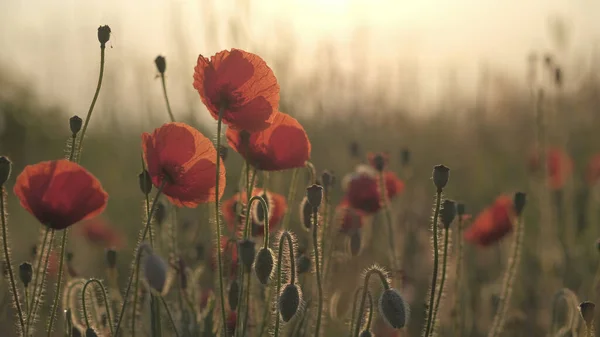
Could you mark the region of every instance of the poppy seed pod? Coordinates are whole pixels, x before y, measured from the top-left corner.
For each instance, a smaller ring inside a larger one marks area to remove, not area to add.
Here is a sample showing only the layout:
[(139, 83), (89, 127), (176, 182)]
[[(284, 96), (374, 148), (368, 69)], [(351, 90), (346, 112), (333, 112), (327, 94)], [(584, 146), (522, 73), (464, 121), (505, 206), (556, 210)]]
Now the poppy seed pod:
[(70, 130), (73, 136), (77, 135), (80, 130), (81, 130), (82, 124), (82, 120), (79, 116), (75, 115), (69, 119), (69, 122)]
[(328, 191), (330, 187), (332, 187), (335, 181), (335, 177), (333, 173), (333, 172), (326, 170), (322, 173), (321, 178), (321, 180), (324, 188)]
[(152, 181), (150, 176), (147, 170), (145, 169), (138, 175), (139, 185), (140, 189), (145, 196), (149, 195), (152, 190)]
[(150, 287), (159, 293), (163, 291), (167, 280), (167, 276), (168, 266), (164, 259), (149, 249), (149, 250), (144, 259), (144, 275), (147, 282)]
[(319, 185), (314, 184), (310, 186), (307, 189), (306, 195), (308, 203), (313, 207), (313, 211), (319, 208), (321, 204), (323, 196), (323, 187)]
[(526, 202), (526, 194), (522, 192), (516, 192), (514, 196), (514, 205), (517, 216), (520, 216), (525, 206)]
[(100, 26), (98, 29), (97, 36), (98, 34), (98, 39), (101, 45), (101, 49), (105, 47), (106, 42), (108, 42), (110, 38), (111, 30), (109, 26), (107, 25), (103, 25), (105, 26)]
[(460, 219), (466, 212), (466, 208), (464, 204), (462, 203), (457, 203), (456, 206), (456, 210), (457, 214), (459, 217)]
[(274, 259), (273, 254), (270, 248), (262, 248), (257, 255), (254, 263), (254, 267), (255, 273), (258, 279), (261, 284), (266, 285), (271, 277), (273, 271), (274, 263)]
[(166, 70), (166, 58), (160, 55), (156, 57), (154, 61), (158, 71), (160, 74), (164, 74)]
[(364, 330), (360, 333), (359, 337), (371, 337), (373, 336), (371, 332), (368, 330)]
[(86, 330), (85, 337), (98, 337), (98, 336), (94, 329), (92, 328), (87, 328)]
[(106, 252), (106, 258), (107, 266), (112, 269), (116, 267), (117, 258), (117, 254), (116, 250), (112, 249), (108, 249)]
[(310, 271), (311, 265), (311, 261), (309, 257), (303, 254), (297, 258), (296, 265), (297, 272), (298, 274), (302, 274)]
[(230, 285), (229, 287), (228, 294), (228, 302), (231, 310), (234, 311), (236, 310), (238, 305), (239, 291), (240, 291), (239, 286), (237, 280), (233, 280)]
[(9, 179), (11, 171), (11, 165), (12, 167), (10, 160), (6, 157), (1, 155), (0, 160), (0, 186), (4, 185), (5, 182)]
[(287, 284), (281, 293), (279, 297), (278, 303), (280, 315), (283, 322), (289, 322), (298, 310), (300, 304), (301, 298), (300, 290), (296, 284)]
[(437, 191), (440, 192), (444, 189), (449, 179), (449, 173), (450, 169), (447, 167), (443, 165), (438, 165), (434, 167), (433, 174), (433, 180), (434, 184), (437, 188)]
[(441, 221), (445, 229), (448, 229), (453, 221), (455, 217), (457, 212), (456, 210), (456, 206), (454, 201), (446, 199), (445, 201), (444, 199), (440, 213)]
[(33, 274), (32, 265), (27, 262), (23, 262), (19, 267), (19, 276), (25, 288), (29, 286), (27, 285), (31, 282)]
[(375, 169), (379, 172), (383, 172), (385, 165), (385, 159), (383, 155), (379, 153), (373, 157), (373, 165)]
[(411, 153), (409, 149), (405, 148), (401, 150), (400, 155), (401, 164), (402, 166), (406, 166), (410, 165)]
[(595, 312), (595, 305), (593, 302), (585, 301), (580, 303), (579, 307), (580, 311), (580, 313), (583, 319), (588, 327), (593, 323)]
[(314, 214), (312, 206), (309, 204), (307, 198), (305, 197), (302, 201), (300, 205), (301, 209), (301, 222), (303, 225), (305, 229), (309, 230), (312, 228), (313, 214)]
[(256, 254), (256, 245), (254, 241), (250, 239), (245, 239), (238, 242), (238, 249), (240, 255), (240, 259), (242, 264), (245, 268), (248, 272), (251, 268), (255, 258)]
[(393, 288), (388, 288), (382, 294), (379, 301), (379, 308), (380, 314), (390, 326), (396, 329), (402, 328), (406, 325), (410, 315), (410, 313), (408, 305), (399, 292), (399, 291)]

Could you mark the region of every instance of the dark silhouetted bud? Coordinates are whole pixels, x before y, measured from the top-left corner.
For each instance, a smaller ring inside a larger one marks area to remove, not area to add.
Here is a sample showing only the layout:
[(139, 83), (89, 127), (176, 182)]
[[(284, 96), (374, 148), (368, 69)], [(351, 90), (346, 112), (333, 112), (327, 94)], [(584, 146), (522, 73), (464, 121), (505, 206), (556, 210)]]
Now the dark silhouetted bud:
[(91, 328), (87, 328), (86, 330), (85, 337), (98, 337), (97, 333)]
[(351, 256), (355, 256), (359, 255), (361, 248), (362, 243), (361, 242), (361, 234), (359, 230), (355, 230), (350, 234), (349, 241), (349, 249)]
[(77, 328), (73, 326), (71, 329), (72, 331), (72, 337), (82, 337), (82, 335), (81, 331)]
[(250, 271), (256, 255), (256, 245), (254, 241), (250, 239), (246, 239), (239, 241), (238, 246), (240, 258), (241, 262), (244, 267), (246, 271)]
[(73, 252), (67, 252), (65, 258), (66, 256), (66, 259), (67, 263), (71, 263), (73, 260), (74, 256)]
[(323, 194), (323, 187), (319, 185), (314, 184), (310, 186), (307, 189), (306, 195), (308, 203), (312, 206), (314, 210), (319, 208), (322, 202)]
[(287, 284), (281, 293), (279, 297), (278, 304), (281, 317), (282, 321), (287, 323), (291, 320), (298, 310), (301, 300), (301, 296), (299, 288), (294, 284)]
[(384, 162), (386, 161), (383, 155), (379, 153), (373, 157), (373, 165), (375, 169), (379, 172), (383, 172), (386, 163)]
[(260, 283), (264, 285), (267, 285), (271, 277), (273, 271), (274, 263), (274, 259), (273, 254), (270, 248), (264, 248), (264, 247), (259, 250), (254, 263), (254, 267), (255, 273)]
[(82, 124), (82, 120), (79, 116), (75, 115), (69, 119), (69, 124), (72, 135), (77, 135), (80, 130), (81, 130)]
[(364, 330), (360, 333), (359, 337), (371, 337), (373, 336), (371, 332), (368, 330)]
[(408, 305), (399, 292), (399, 291), (393, 288), (389, 288), (384, 291), (379, 300), (379, 308), (380, 314), (390, 326), (396, 329), (402, 328), (406, 325), (410, 315), (410, 311)]
[(302, 274), (310, 271), (311, 267), (311, 261), (309, 257), (303, 254), (297, 258), (296, 265), (297, 272), (298, 274)]
[(152, 189), (152, 180), (149, 173), (145, 168), (138, 176), (139, 186), (141, 191), (144, 195), (148, 195), (151, 193)]
[(154, 212), (154, 219), (155, 219), (158, 226), (161, 226), (164, 222), (166, 218), (167, 212), (166, 205), (162, 202), (158, 202), (156, 206), (156, 208)]
[(219, 155), (224, 162), (227, 158), (228, 154), (228, 150), (229, 150), (226, 146), (220, 145), (219, 150)]
[(553, 62), (553, 58), (551, 54), (548, 53), (544, 55), (544, 62), (547, 67), (552, 67), (554, 63)]
[(202, 259), (204, 258), (205, 248), (203, 244), (201, 243), (199, 243), (195, 245), (196, 255), (198, 259)]
[(33, 245), (32, 246), (30, 251), (31, 253), (31, 257), (33, 258), (37, 256), (37, 245), (35, 244)]
[(108, 249), (106, 252), (106, 258), (107, 266), (112, 269), (116, 267), (117, 259), (117, 254), (116, 250), (112, 249)]
[(456, 208), (457, 214), (459, 217), (459, 218), (466, 214), (466, 210), (465, 205), (462, 203), (457, 203)]
[(590, 327), (593, 323), (595, 312), (595, 304), (591, 302), (587, 301), (583, 301), (585, 302), (580, 303), (579, 307), (581, 315), (583, 319), (586, 324), (586, 326)]
[(107, 25), (103, 25), (105, 26), (100, 26), (98, 29), (98, 39), (101, 45), (101, 48), (104, 48), (106, 43), (107, 42), (108, 42), (110, 38), (111, 30), (109, 26)]
[(305, 197), (300, 204), (301, 211), (300, 215), (301, 219), (301, 223), (302, 223), (305, 229), (310, 230), (312, 227), (313, 216), (314, 214), (312, 206), (309, 204), (307, 198)]
[(515, 211), (517, 216), (520, 216), (526, 204), (526, 194), (522, 192), (516, 192), (514, 196), (514, 203)]
[(453, 221), (455, 217), (457, 212), (456, 210), (456, 206), (454, 201), (446, 199), (445, 201), (444, 199), (440, 213), (441, 221), (445, 229), (448, 229)]
[(402, 166), (406, 166), (410, 165), (411, 157), (411, 153), (409, 149), (405, 148), (401, 150), (400, 155), (401, 164)]
[(447, 167), (443, 165), (438, 165), (434, 167), (433, 174), (433, 180), (434, 184), (437, 188), (437, 191), (440, 192), (443, 190), (448, 182), (449, 178), (449, 173), (450, 169)]
[(12, 167), (10, 160), (6, 157), (1, 155), (0, 160), (0, 186), (4, 185), (9, 178), (10, 177), (11, 169), (11, 165)]
[(239, 285), (237, 281), (238, 280), (233, 280), (230, 285), (229, 287), (228, 294), (228, 302), (231, 310), (234, 311), (236, 310), (238, 305), (239, 291)]
[(156, 57), (154, 61), (158, 71), (160, 74), (164, 74), (166, 70), (166, 61), (165, 57), (159, 55), (159, 56)]
[(359, 149), (359, 145), (358, 143), (353, 141), (353, 142), (350, 143), (349, 146), (350, 155), (353, 157), (359, 157), (360, 153)]
[(562, 86), (563, 77), (562, 70), (560, 67), (556, 67), (554, 75), (555, 85), (559, 87)]
[(144, 275), (147, 282), (150, 287), (159, 293), (162, 293), (166, 284), (168, 267), (167, 263), (165, 262), (163, 258), (153, 252), (151, 248), (147, 248), (148, 253), (146, 255), (144, 259)]
[(333, 173), (333, 172), (326, 170), (322, 172), (321, 179), (322, 185), (326, 191), (330, 191), (329, 190), (333, 185), (335, 181), (335, 177)]
[(28, 287), (28, 286), (32, 279), (33, 274), (32, 265), (27, 262), (23, 262), (19, 267), (19, 275), (20, 279), (24, 286), (24, 287)]

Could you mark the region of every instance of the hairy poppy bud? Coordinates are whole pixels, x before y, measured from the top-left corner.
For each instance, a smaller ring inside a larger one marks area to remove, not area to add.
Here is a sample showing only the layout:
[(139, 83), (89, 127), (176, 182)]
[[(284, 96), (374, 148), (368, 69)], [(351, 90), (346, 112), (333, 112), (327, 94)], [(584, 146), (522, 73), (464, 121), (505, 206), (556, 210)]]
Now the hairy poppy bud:
[(297, 272), (298, 274), (302, 274), (310, 271), (311, 265), (311, 261), (309, 257), (303, 254), (297, 258), (296, 265)]
[(166, 205), (162, 202), (158, 202), (154, 211), (154, 219), (155, 219), (158, 226), (161, 226), (164, 222), (166, 218), (167, 212)]
[(583, 319), (588, 327), (593, 323), (595, 312), (595, 305), (593, 302), (585, 301), (580, 303), (579, 307), (580, 311), (580, 313)]
[(361, 242), (361, 234), (359, 230), (355, 230), (350, 234), (349, 241), (349, 250), (352, 256), (357, 256), (360, 252), (362, 243)]
[(158, 71), (160, 74), (164, 74), (164, 73), (166, 69), (166, 58), (160, 55), (156, 57), (154, 61)]
[(70, 131), (71, 131), (73, 136), (77, 135), (80, 130), (81, 130), (82, 124), (82, 119), (78, 116), (76, 115), (72, 117), (69, 120)]
[(441, 221), (445, 229), (448, 229), (453, 221), (457, 213), (455, 203), (454, 201), (446, 199), (445, 201), (444, 199), (440, 213)]
[(139, 185), (140, 189), (145, 196), (149, 195), (152, 190), (152, 181), (149, 173), (145, 168), (138, 176)]
[(237, 281), (238, 280), (233, 280), (230, 285), (229, 287), (228, 294), (228, 302), (231, 310), (234, 311), (236, 310), (238, 305), (239, 291), (239, 285)]
[(324, 188), (327, 190), (334, 185), (335, 177), (334, 175), (331, 171), (326, 170), (322, 172), (321, 179)]
[(270, 248), (262, 248), (257, 255), (254, 263), (254, 267), (255, 273), (260, 283), (264, 285), (267, 285), (273, 271), (274, 263), (274, 259), (273, 254)]
[(300, 304), (301, 296), (299, 288), (294, 284), (287, 284), (281, 293), (279, 297), (278, 304), (281, 317), (282, 321), (288, 323), (298, 310)]
[(246, 239), (239, 241), (238, 246), (240, 257), (242, 264), (245, 268), (245, 270), (250, 270), (254, 261), (256, 254), (256, 245), (254, 241), (250, 239)]
[(33, 274), (32, 265), (27, 262), (23, 262), (19, 267), (19, 275), (20, 279), (24, 286), (24, 287), (28, 287), (28, 284), (31, 282)]
[(457, 203), (456, 206), (457, 215), (458, 215), (460, 219), (466, 212), (466, 208), (464, 204), (462, 203)]
[(103, 25), (105, 26), (100, 26), (98, 29), (98, 39), (101, 45), (101, 48), (104, 48), (106, 43), (107, 42), (108, 42), (110, 38), (111, 30), (109, 26), (107, 25)]
[(220, 145), (219, 150), (219, 155), (223, 161), (225, 161), (228, 155), (228, 148), (226, 146)]
[(405, 148), (401, 150), (400, 155), (401, 164), (402, 166), (406, 166), (410, 165), (411, 153), (409, 149)]
[(314, 210), (319, 208), (321, 204), (323, 196), (323, 187), (319, 185), (314, 184), (310, 186), (307, 189), (306, 195), (308, 203), (312, 206)]
[(514, 196), (514, 203), (515, 211), (517, 216), (520, 216), (525, 206), (526, 202), (526, 194), (521, 192), (517, 192)]
[(385, 159), (383, 155), (379, 153), (373, 157), (373, 165), (375, 169), (379, 172), (383, 172), (385, 165)]
[(11, 169), (11, 164), (10, 160), (6, 157), (1, 155), (0, 160), (0, 186), (4, 185), (4, 184), (8, 179), (10, 177)]
[(400, 329), (406, 325), (410, 315), (408, 305), (399, 292), (399, 291), (393, 288), (389, 288), (384, 291), (379, 300), (379, 308), (380, 314), (390, 326), (396, 329)]
[(449, 179), (449, 168), (443, 165), (438, 165), (434, 167), (433, 174), (433, 180), (434, 184), (437, 188), (437, 191), (440, 192), (444, 189)]
[(312, 227), (313, 216), (314, 214), (312, 206), (309, 204), (307, 198), (305, 197), (300, 204), (301, 210), (301, 222), (303, 225), (305, 229), (310, 230)]
[(166, 262), (158, 255), (149, 249), (149, 250), (144, 259), (144, 275), (147, 282), (150, 287), (156, 291), (160, 293), (162, 292), (166, 283), (168, 267)]
[(98, 337), (98, 336), (94, 329), (92, 328), (87, 328), (86, 330), (85, 337)]
[(108, 249), (106, 252), (106, 258), (107, 266), (112, 269), (116, 267), (117, 258), (117, 254), (116, 250), (112, 249)]
[(371, 332), (368, 330), (364, 330), (360, 333), (359, 337), (371, 337), (373, 336)]

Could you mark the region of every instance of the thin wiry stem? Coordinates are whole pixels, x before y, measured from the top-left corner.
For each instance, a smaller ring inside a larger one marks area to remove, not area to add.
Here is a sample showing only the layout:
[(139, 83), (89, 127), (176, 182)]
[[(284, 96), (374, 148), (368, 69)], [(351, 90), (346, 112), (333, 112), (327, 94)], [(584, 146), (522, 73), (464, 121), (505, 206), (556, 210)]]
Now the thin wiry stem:
[(248, 311), (250, 300), (250, 296), (251, 282), (252, 278), (250, 274), (248, 274), (246, 280), (246, 290), (245, 307), (244, 318), (242, 328), (242, 332), (240, 336), (244, 337), (246, 332), (246, 329), (248, 325), (249, 313), (249, 309)]
[(73, 161), (75, 152), (76, 144), (76, 140), (77, 136), (76, 134), (72, 134), (71, 139), (71, 147), (68, 159), (69, 161)]
[(100, 280), (92, 278), (92, 279), (87, 280), (82, 289), (82, 307), (84, 319), (86, 324), (86, 328), (90, 328), (89, 318), (88, 318), (86, 302), (86, 291), (89, 284), (95, 283), (100, 289), (103, 297), (105, 309), (107, 317), (109, 328), (112, 336), (114, 336), (113, 327), (113, 322), (111, 316), (111, 312), (106, 291), (106, 289)]
[(358, 314), (356, 318), (354, 336), (358, 337), (360, 332), (361, 322), (364, 315), (364, 311), (365, 303), (366, 302), (369, 283), (370, 278), (373, 274), (377, 274), (384, 289), (384, 290), (391, 289), (388, 281), (382, 270), (375, 266), (369, 268), (366, 272), (364, 276), (364, 283), (362, 289), (362, 293), (361, 302), (359, 308)]
[(171, 108), (168, 97), (166, 87), (164, 72), (160, 74), (163, 92), (166, 104), (169, 117), (171, 121), (171, 122), (175, 122), (175, 119), (173, 114)]
[[(31, 302), (29, 306), (30, 310), (27, 317), (26, 324), (26, 330), (25, 336), (29, 336), (30, 325), (33, 324), (33, 317), (35, 317), (37, 311), (38, 303), (40, 300), (43, 284), (44, 284), (47, 267), (48, 258), (46, 258), (45, 263), (42, 263), (49, 235), (50, 237), (50, 246), (49, 251), (51, 251), (51, 247), (54, 235), (54, 232), (48, 227), (46, 227), (43, 240), (36, 267), (36, 273), (34, 279), (34, 286), (31, 298)], [(40, 294), (36, 293), (39, 289)]]
[(2, 238), (4, 255), (4, 259), (6, 263), (6, 267), (12, 292), (14, 305), (16, 306), (20, 327), (20, 332), (23, 334), (25, 331), (25, 325), (19, 297), (17, 290), (15, 279), (12, 266), (8, 244), (8, 237), (6, 219), (4, 200), (4, 196), (5, 192), (3, 186), (0, 186), (0, 215), (2, 226)]
[(315, 337), (320, 337), (320, 329), (322, 316), (323, 304), (323, 294), (322, 279), (321, 274), (319, 246), (318, 235), (318, 209), (314, 207), (313, 214), (313, 229), (312, 236), (315, 264), (317, 287), (318, 302), (317, 309), (317, 313), (315, 329)]
[(353, 304), (351, 313), (350, 328), (350, 333), (349, 337), (353, 337), (354, 327), (354, 323), (356, 315), (357, 304), (359, 297), (359, 296), (362, 292), (363, 288), (362, 286), (358, 288), (357, 288), (354, 294)]
[(223, 334), (226, 334), (227, 330), (227, 317), (225, 309), (225, 304), (224, 283), (222, 263), (221, 240), (220, 207), (220, 169), (221, 160), (219, 151), (221, 140), (222, 118), (224, 112), (224, 108), (220, 107), (217, 123), (216, 150), (216, 166), (215, 197), (215, 225), (216, 223), (217, 264), (219, 284), (219, 294)]
[(463, 221), (459, 215), (458, 222), (458, 227), (457, 236), (458, 246), (456, 268), (456, 275), (455, 288), (454, 292), (456, 297), (456, 300), (454, 308), (454, 330), (456, 336), (462, 336), (462, 286), (463, 270), (462, 270), (464, 243), (462, 235), (462, 231)]
[[(293, 239), (290, 233), (286, 231), (284, 231), (281, 236), (279, 242), (278, 256), (277, 263), (277, 287), (276, 291), (279, 296), (281, 294), (282, 278), (282, 273), (283, 255), (285, 243), (287, 243), (289, 251), (290, 267), (290, 284), (295, 284), (295, 279), (296, 275)], [(278, 337), (279, 335), (280, 320), (279, 313), (279, 306), (277, 306), (276, 314), (276, 318), (273, 336)]]
[(50, 337), (52, 336), (54, 323), (57, 313), (62, 286), (63, 268), (65, 253), (66, 244), (67, 240), (68, 228), (64, 228), (62, 235), (61, 246), (61, 250), (59, 259), (58, 274), (56, 285), (55, 295), (52, 308), (48, 326), (48, 332), (47, 336)]
[(90, 122), (91, 116), (101, 88), (104, 70), (105, 58), (105, 44), (101, 44), (101, 50), (100, 71), (96, 90), (91, 103), (82, 129), (76, 156), (78, 163), (81, 159), (82, 155), (82, 150), (84, 141), (84, 137), (86, 133), (89, 122)]
[(164, 297), (160, 296), (161, 301), (167, 313), (167, 317), (168, 317), (171, 324), (176, 337), (179, 337), (179, 334), (177, 330), (176, 324), (169, 309), (165, 300)]
[(439, 288), (435, 306), (435, 310), (433, 314), (433, 320), (430, 335), (433, 336), (435, 330), (435, 326), (440, 305), (443, 294), (446, 275), (447, 267), (447, 261), (449, 241), (449, 228), (445, 228), (444, 235), (444, 249), (442, 267), (442, 274)]
[(434, 213), (433, 224), (432, 228), (433, 232), (434, 257), (433, 266), (433, 272), (430, 293), (429, 305), (428, 310), (428, 315), (425, 333), (425, 337), (429, 336), (431, 329), (433, 317), (435, 292), (436, 288), (438, 269), (439, 260), (438, 241), (438, 219), (440, 210), (441, 198), (442, 193), (439, 189), (436, 194), (436, 204)]
[(386, 223), (388, 234), (388, 243), (390, 251), (391, 257), (391, 263), (390, 265), (394, 273), (399, 271), (397, 263), (396, 249), (394, 244), (394, 240), (393, 221), (391, 212), (387, 196), (387, 191), (384, 174), (382, 171), (379, 175), (380, 177), (380, 196), (386, 219)]
[[(365, 328), (365, 331), (370, 331), (372, 321), (373, 313), (373, 299), (370, 291), (367, 291), (368, 298), (369, 304), (369, 312)], [(365, 308), (361, 308), (362, 311)]]

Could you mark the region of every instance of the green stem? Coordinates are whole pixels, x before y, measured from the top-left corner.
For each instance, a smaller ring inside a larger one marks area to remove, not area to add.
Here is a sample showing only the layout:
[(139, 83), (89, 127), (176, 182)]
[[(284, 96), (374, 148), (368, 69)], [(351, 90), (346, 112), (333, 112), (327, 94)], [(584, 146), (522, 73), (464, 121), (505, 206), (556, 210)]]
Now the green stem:
[(104, 304), (110, 331), (111, 331), (111, 336), (114, 336), (113, 329), (113, 322), (111, 317), (110, 308), (107, 295), (106, 290), (104, 286), (100, 280), (91, 278), (84, 285), (82, 291), (82, 308), (85, 321), (87, 328), (90, 328), (89, 318), (88, 318), (86, 302), (86, 290), (89, 284), (95, 283), (100, 289), (103, 296)]
[[(279, 242), (277, 265), (277, 288), (276, 290), (278, 295), (281, 294), (282, 278), (282, 266), (284, 247), (286, 241), (288, 246), (290, 263), (291, 268), (290, 273), (290, 284), (295, 284), (296, 273), (295, 266), (294, 248), (292, 236), (288, 231), (284, 231), (281, 236)], [(279, 335), (280, 319), (280, 314), (279, 307), (277, 304), (275, 325), (273, 336), (278, 337)]]
[[(368, 298), (369, 302), (369, 312), (365, 328), (365, 331), (370, 331), (371, 327), (373, 312), (373, 299), (371, 294), (370, 291), (367, 291)], [(364, 308), (361, 308), (361, 310), (364, 310)]]
[(53, 330), (54, 323), (59, 303), (60, 295), (62, 287), (63, 268), (67, 238), (68, 228), (63, 230), (61, 244), (61, 251), (59, 259), (58, 274), (56, 285), (55, 295), (48, 326), (48, 332), (47, 336), (51, 337)]
[(157, 300), (157, 296), (153, 294), (151, 294), (151, 336), (154, 337), (158, 337), (162, 336), (162, 332), (160, 312), (160, 304)]
[(354, 298), (353, 303), (351, 315), (350, 326), (350, 336), (348, 337), (353, 337), (354, 327), (354, 323), (356, 316), (356, 309), (358, 300), (361, 293), (363, 289), (362, 285), (361, 287), (357, 288), (354, 294)]
[(463, 223), (461, 218), (459, 215), (458, 222), (458, 228), (457, 235), (458, 247), (456, 267), (456, 275), (455, 288), (454, 292), (456, 297), (456, 300), (454, 310), (454, 330), (456, 336), (462, 336), (462, 283), (462, 272), (463, 254), (464, 242), (462, 236), (462, 229)]
[(177, 330), (176, 324), (164, 298), (165, 297), (160, 296), (161, 301), (167, 313), (167, 317), (168, 317), (171, 324), (176, 337), (179, 337), (179, 334)]
[(4, 198), (5, 191), (3, 186), (0, 186), (0, 215), (2, 226), (2, 238), (4, 254), (4, 259), (6, 263), (6, 267), (13, 296), (13, 301), (16, 307), (20, 325), (21, 333), (25, 333), (25, 325), (18, 291), (17, 293), (17, 289), (11, 261), (10, 257), (10, 253), (8, 245), (8, 239), (6, 219), (5, 209)]
[[(39, 289), (43, 287), (45, 280), (46, 272), (48, 265), (48, 257), (51, 250), (52, 240), (53, 242), (54, 232), (49, 228), (51, 227), (46, 227), (44, 234), (44, 238), (42, 242), (41, 250), (39, 250), (39, 254), (34, 281), (34, 286), (31, 298), (30, 311), (27, 317), (26, 324), (26, 331), (25, 336), (29, 336), (30, 324), (33, 324), (33, 318), (36, 314), (41, 295), (41, 289)], [(45, 253), (44, 255), (49, 235), (50, 237), (50, 246), (48, 254), (46, 254), (46, 258), (42, 264)], [(37, 293), (38, 289), (40, 291), (40, 294)]]
[(246, 284), (246, 293), (245, 306), (244, 321), (242, 327), (242, 332), (240, 336), (243, 337), (245, 336), (247, 325), (248, 327), (249, 311), (250, 296), (251, 282), (252, 278), (250, 274), (247, 275)]
[(317, 287), (318, 301), (316, 322), (315, 329), (315, 335), (316, 337), (320, 336), (320, 330), (322, 314), (323, 306), (323, 290), (321, 276), (321, 269), (319, 259), (320, 255), (319, 251), (318, 232), (318, 209), (314, 207), (313, 214), (313, 231), (312, 233), (315, 264)]
[(433, 271), (430, 294), (427, 323), (425, 333), (425, 337), (429, 336), (431, 329), (433, 316), (434, 306), (434, 302), (437, 279), (439, 259), (438, 242), (438, 220), (440, 208), (442, 190), (438, 190), (436, 194), (436, 204), (435, 208), (432, 228), (433, 232), (434, 258), (433, 265)]
[(95, 93), (87, 114), (81, 133), (79, 144), (77, 150), (77, 162), (81, 161), (83, 142), (84, 144), (84, 138), (96, 102), (101, 88), (104, 70), (105, 58), (105, 45), (101, 44), (101, 50), (100, 71), (97, 86)]
[(75, 154), (76, 140), (77, 135), (76, 134), (72, 134), (71, 145), (70, 153), (68, 159), (69, 161), (73, 161), (74, 155)]
[(362, 293), (361, 302), (359, 308), (358, 315), (356, 318), (354, 336), (357, 337), (359, 336), (361, 322), (364, 315), (364, 311), (363, 311), (367, 297), (369, 282), (370, 278), (373, 274), (377, 274), (384, 289), (385, 290), (391, 289), (389, 283), (386, 277), (383, 273), (382, 270), (375, 266), (369, 268), (365, 274), (364, 279), (364, 283), (362, 289)]
[(443, 294), (446, 275), (447, 267), (447, 261), (449, 241), (449, 229), (445, 227), (444, 238), (444, 249), (442, 267), (442, 274), (438, 294), (436, 301), (431, 331), (430, 330), (430, 335), (433, 336), (434, 331), (441, 300)]
[(388, 201), (387, 195), (387, 191), (384, 174), (382, 171), (379, 176), (380, 176), (380, 186), (381, 196), (380, 196), (386, 219), (386, 223), (388, 234), (388, 243), (391, 255), (391, 263), (390, 265), (394, 273), (399, 272), (399, 268), (397, 264), (396, 247), (395, 249), (394, 240), (393, 221), (391, 212)]
[(171, 108), (168, 97), (166, 87), (164, 72), (160, 74), (161, 78), (161, 82), (164, 96), (166, 104), (169, 117), (171, 121), (171, 122), (175, 122), (175, 119), (173, 114)]

